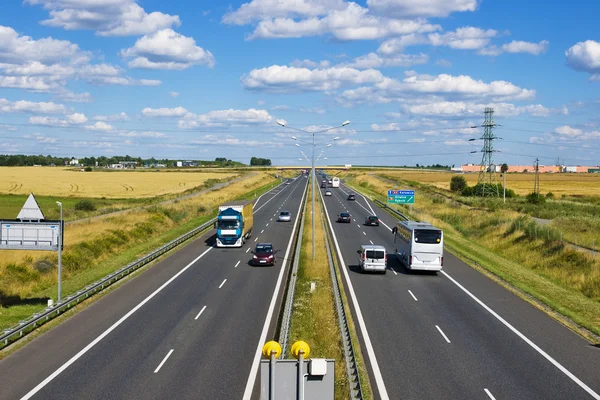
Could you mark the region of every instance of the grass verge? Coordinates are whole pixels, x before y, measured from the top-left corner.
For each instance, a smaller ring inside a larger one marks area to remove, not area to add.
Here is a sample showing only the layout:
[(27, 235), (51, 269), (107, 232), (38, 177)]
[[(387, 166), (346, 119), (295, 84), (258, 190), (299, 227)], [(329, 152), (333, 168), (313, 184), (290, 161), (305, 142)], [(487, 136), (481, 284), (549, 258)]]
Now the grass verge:
[[(535, 238), (515, 229), (515, 216), (505, 211), (490, 212), (490, 211), (464, 210), (469, 215), (463, 215), (463, 211), (443, 202), (428, 197), (425, 192), (419, 198), (420, 205), (415, 204), (411, 217), (415, 219), (428, 221), (445, 230), (446, 243), (452, 252), (468, 264), (477, 268), (482, 268), (518, 290), (513, 291), (531, 303), (538, 300), (537, 306), (568, 327), (592, 342), (599, 342), (600, 328), (600, 303), (598, 295), (600, 287), (598, 260), (576, 251), (565, 248), (555, 242)], [(355, 177), (346, 180), (348, 184), (357, 190), (385, 202), (388, 184), (373, 176), (363, 177)], [(402, 208), (402, 212), (409, 215), (409, 210)]]
[[(325, 233), (321, 228), (321, 206), (320, 201), (315, 201), (315, 226), (319, 229), (315, 229), (315, 260), (312, 259), (311, 235), (312, 217), (311, 213), (306, 211), (300, 259), (296, 284), (293, 310), (289, 335), (289, 350), (286, 358), (292, 358), (290, 345), (299, 340), (304, 340), (310, 345), (312, 358), (324, 358), (335, 359), (335, 400), (349, 399), (349, 388), (345, 366), (342, 341), (336, 313), (325, 243)], [(315, 283), (316, 287), (314, 291), (310, 291), (311, 282)]]
[[(202, 224), (215, 216), (217, 212), (212, 208), (194, 217), (184, 219), (168, 225), (169, 229), (165, 231), (157, 230), (148, 233), (147, 229), (153, 229), (146, 223), (140, 230), (140, 236), (133, 236), (131, 242), (126, 241), (119, 250), (102, 259), (94, 258), (94, 254), (100, 254), (94, 249), (98, 247), (103, 248), (113, 243), (113, 237), (106, 243), (92, 242), (83, 244), (73, 250), (73, 259), (77, 259), (80, 251), (86, 250), (85, 257), (81, 255), (81, 261), (86, 260), (91, 264), (84, 267), (73, 267), (71, 274), (67, 274), (68, 259), (67, 252), (63, 253), (63, 262), (65, 269), (65, 275), (63, 281), (63, 298), (92, 283), (132, 261)], [(18, 304), (7, 307), (0, 307), (0, 329), (11, 327), (34, 313), (45, 309), (46, 303), (46, 298), (57, 298), (56, 277), (52, 270), (43, 274), (37, 274), (26, 265), (10, 264), (2, 272), (8, 278), (0, 287), (9, 288), (13, 285), (30, 285), (34, 289), (24, 298), (29, 299), (34, 298), (40, 300), (35, 304)], [(277, 182), (267, 178), (268, 183), (256, 188), (254, 184), (245, 189), (254, 188), (247, 192), (242, 192), (231, 199), (239, 199), (254, 198), (254, 194), (259, 195), (272, 188)], [(171, 221), (172, 213), (167, 213), (170, 217), (157, 222)], [(222, 202), (223, 196), (216, 199)]]

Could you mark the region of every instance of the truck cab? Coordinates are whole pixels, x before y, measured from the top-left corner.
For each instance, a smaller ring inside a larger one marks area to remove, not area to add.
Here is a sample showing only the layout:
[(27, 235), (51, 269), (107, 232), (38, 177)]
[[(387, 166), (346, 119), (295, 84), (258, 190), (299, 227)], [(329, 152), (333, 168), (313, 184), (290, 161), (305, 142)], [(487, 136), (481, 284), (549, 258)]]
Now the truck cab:
[(243, 201), (241, 202), (233, 202), (220, 206), (216, 224), (217, 233), (216, 244), (217, 247), (239, 247), (243, 246), (246, 240), (250, 237), (253, 223), (253, 202)]

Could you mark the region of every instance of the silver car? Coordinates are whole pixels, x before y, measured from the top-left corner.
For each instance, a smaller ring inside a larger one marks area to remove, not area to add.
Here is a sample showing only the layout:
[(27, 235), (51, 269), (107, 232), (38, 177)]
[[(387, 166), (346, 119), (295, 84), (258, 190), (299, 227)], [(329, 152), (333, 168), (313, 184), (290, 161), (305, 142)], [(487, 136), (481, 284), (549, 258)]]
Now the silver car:
[(278, 221), (285, 222), (290, 222), (291, 220), (291, 213), (288, 211), (281, 211), (279, 217), (278, 216)]
[(325, 192), (325, 196), (332, 196), (332, 192), (328, 190), (328, 191)]

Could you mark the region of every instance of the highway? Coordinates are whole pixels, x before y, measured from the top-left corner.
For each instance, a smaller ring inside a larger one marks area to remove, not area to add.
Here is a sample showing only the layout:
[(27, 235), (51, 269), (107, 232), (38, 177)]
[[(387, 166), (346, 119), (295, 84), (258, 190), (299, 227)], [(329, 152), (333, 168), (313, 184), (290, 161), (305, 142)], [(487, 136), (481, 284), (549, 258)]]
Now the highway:
[[(531, 305), (445, 251), (443, 272), (435, 273), (408, 272), (395, 258), (394, 251), (396, 247), (391, 229), (398, 220), (358, 193), (354, 202), (346, 200), (347, 194), (355, 191), (342, 184), (340, 188), (328, 188), (334, 195), (323, 197), (346, 273), (345, 286), (351, 306), (376, 397), (384, 399), (571, 399), (600, 399), (600, 350)], [(360, 245), (373, 243), (385, 246), (390, 253), (387, 274), (359, 273), (357, 251)], [(363, 226), (364, 218), (375, 213), (383, 223), (378, 227)], [(337, 223), (337, 214), (347, 210), (353, 217), (352, 223)]]
[[(0, 399), (167, 399), (241, 399), (257, 392), (255, 379), (260, 349), (265, 341), (272, 338), (284, 286), (283, 276), (289, 265), (291, 237), (302, 198), (305, 192), (307, 180), (300, 177), (288, 185), (280, 185), (256, 200), (253, 235), (243, 248), (214, 248), (214, 229), (208, 232), (100, 299), (76, 315), (33, 341), (0, 362)], [(250, 251), (258, 241), (273, 243), (278, 253), (276, 267), (252, 267), (248, 263), (252, 256)], [(280, 210), (292, 211), (292, 222), (276, 222)]]

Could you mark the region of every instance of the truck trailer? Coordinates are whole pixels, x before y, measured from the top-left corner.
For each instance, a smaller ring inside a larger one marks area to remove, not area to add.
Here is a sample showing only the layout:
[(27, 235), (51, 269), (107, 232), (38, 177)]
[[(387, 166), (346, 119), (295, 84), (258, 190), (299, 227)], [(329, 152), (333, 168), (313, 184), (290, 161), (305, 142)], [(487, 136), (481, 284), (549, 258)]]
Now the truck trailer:
[(242, 247), (247, 239), (251, 236), (251, 232), (253, 227), (253, 204), (251, 201), (243, 200), (241, 201), (233, 201), (220, 205), (218, 209), (217, 226), (217, 236), (216, 243), (217, 247)]

